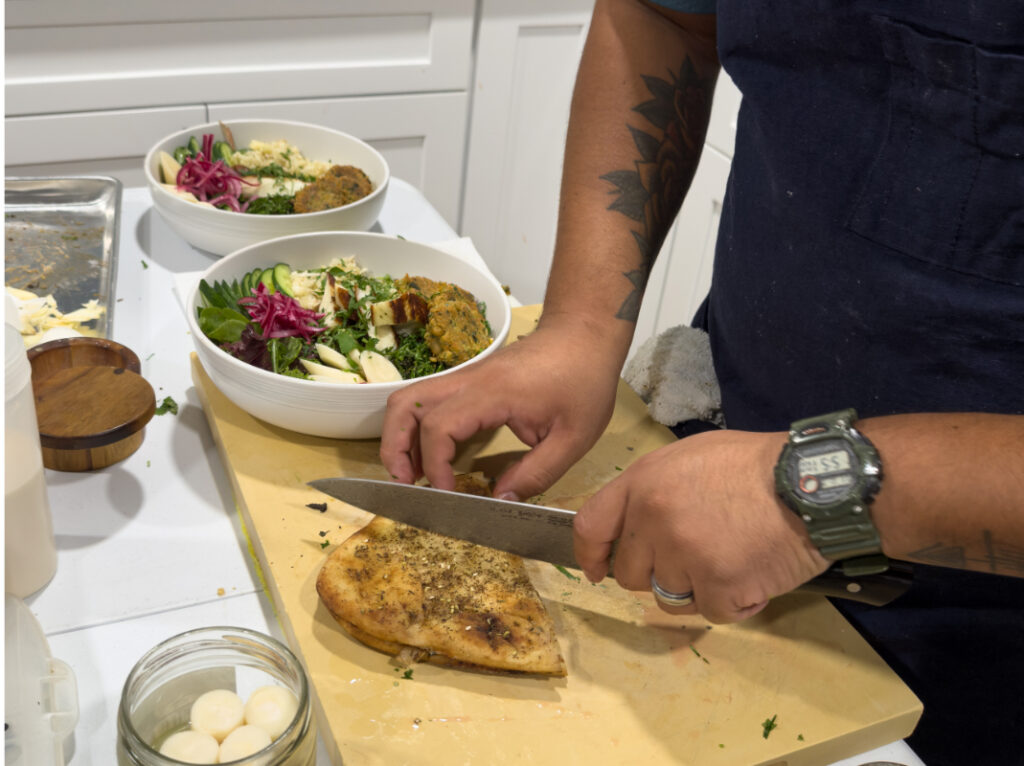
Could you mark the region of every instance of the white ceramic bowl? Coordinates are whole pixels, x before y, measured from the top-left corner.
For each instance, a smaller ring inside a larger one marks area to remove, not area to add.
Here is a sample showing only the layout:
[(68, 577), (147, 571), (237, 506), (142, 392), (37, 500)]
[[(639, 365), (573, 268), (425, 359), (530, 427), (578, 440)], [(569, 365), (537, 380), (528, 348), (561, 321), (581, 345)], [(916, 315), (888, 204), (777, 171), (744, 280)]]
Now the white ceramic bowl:
[[(350, 439), (378, 438), (381, 433), (386, 402), (391, 393), (413, 382), (349, 384), (319, 382), (279, 375), (247, 364), (221, 350), (203, 334), (198, 325), (197, 309), (202, 306), (197, 284), (188, 299), (187, 316), (197, 355), (210, 379), (229, 400), (253, 416), (278, 427), (313, 436)], [(503, 345), (509, 333), (511, 310), (509, 300), (500, 284), (489, 272), (429, 245), (382, 234), (363, 232), (321, 232), (296, 235), (256, 244), (233, 253), (216, 262), (202, 276), (209, 284), (217, 280), (237, 280), (256, 267), (267, 267), (285, 261), (295, 270), (325, 266), (334, 257), (354, 256), (358, 265), (377, 276), (389, 275), (398, 278), (408, 274), (451, 283), (470, 291), (485, 306), (494, 341), (485, 351), (462, 365), (418, 380), (436, 377), (484, 359)]]
[(309, 231), (366, 231), (376, 222), (384, 202), (390, 178), (390, 170), (382, 155), (366, 143), (350, 135), (325, 127), (303, 123), (277, 120), (235, 120), (226, 123), (238, 147), (246, 147), (251, 140), (272, 141), (284, 139), (299, 149), (307, 159), (354, 166), (364, 171), (375, 189), (366, 197), (342, 207), (311, 213), (272, 216), (237, 213), (187, 201), (162, 187), (159, 166), (159, 152), (173, 153), (175, 148), (186, 144), (191, 135), (201, 141), (203, 133), (213, 133), (218, 141), (223, 134), (218, 122), (194, 126), (167, 136), (155, 144), (146, 155), (144, 170), (155, 208), (174, 230), (193, 246), (217, 255), (223, 255), (261, 241)]

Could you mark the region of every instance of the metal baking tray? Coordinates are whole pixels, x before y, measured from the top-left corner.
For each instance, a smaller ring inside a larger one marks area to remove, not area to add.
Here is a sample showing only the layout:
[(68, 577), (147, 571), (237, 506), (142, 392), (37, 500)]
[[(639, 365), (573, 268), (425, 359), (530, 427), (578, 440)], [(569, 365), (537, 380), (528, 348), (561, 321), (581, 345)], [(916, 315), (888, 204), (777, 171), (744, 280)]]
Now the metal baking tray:
[(63, 177), (9, 177), (5, 179), (5, 284), (41, 295), (53, 295), (61, 312), (66, 313), (79, 308), (89, 300), (96, 299), (105, 310), (92, 328), (102, 337), (111, 337), (115, 299), (114, 293), (119, 238), (122, 185), (117, 179), (99, 176)]

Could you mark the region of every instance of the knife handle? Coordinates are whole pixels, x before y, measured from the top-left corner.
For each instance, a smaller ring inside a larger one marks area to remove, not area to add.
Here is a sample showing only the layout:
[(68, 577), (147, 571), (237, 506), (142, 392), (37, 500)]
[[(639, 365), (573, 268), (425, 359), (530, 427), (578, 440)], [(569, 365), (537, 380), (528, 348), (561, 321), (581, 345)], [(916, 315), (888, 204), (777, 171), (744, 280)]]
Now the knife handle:
[(841, 562), (833, 565), (825, 572), (800, 586), (797, 590), (861, 602), (876, 606), (883, 606), (904, 593), (911, 585), (913, 578), (913, 570), (910, 564), (900, 561), (890, 560), (889, 568), (882, 573), (859, 576), (851, 576), (844, 574)]

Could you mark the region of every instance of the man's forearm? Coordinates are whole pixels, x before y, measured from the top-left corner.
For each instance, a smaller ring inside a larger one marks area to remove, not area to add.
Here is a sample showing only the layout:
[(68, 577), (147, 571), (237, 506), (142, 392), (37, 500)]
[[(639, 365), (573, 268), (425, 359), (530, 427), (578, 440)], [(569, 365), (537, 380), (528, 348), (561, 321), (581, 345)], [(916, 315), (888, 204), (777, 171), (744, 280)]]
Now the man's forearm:
[(935, 565), (1024, 577), (1024, 416), (960, 413), (956, 414), (915, 414), (865, 419), (857, 425), (875, 444), (882, 458), (884, 479), (871, 513), (882, 538), (884, 550), (890, 557)]
[(575, 88), (566, 147), (555, 257), (545, 300), (545, 323), (578, 323), (600, 336), (604, 349), (616, 348), (620, 365), (632, 336), (648, 274), (688, 188), (701, 153), (718, 69), (713, 17), (663, 13), (634, 0), (598, 0)]

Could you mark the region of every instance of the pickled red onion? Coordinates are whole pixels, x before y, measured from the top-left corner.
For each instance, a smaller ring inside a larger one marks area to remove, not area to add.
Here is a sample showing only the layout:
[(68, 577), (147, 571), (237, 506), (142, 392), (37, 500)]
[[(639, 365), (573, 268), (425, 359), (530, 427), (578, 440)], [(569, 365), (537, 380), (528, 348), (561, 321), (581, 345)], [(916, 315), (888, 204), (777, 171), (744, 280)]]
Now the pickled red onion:
[(324, 332), (326, 328), (318, 326), (318, 320), (325, 315), (304, 308), (293, 298), (280, 292), (270, 293), (264, 283), (259, 283), (253, 295), (244, 297), (238, 303), (245, 308), (251, 319), (262, 327), (264, 339), (298, 336), (309, 342), (316, 333)]
[(249, 202), (241, 202), (240, 196), (243, 186), (258, 186), (260, 182), (242, 177), (222, 160), (212, 162), (209, 158), (212, 154), (213, 134), (204, 134), (201, 152), (194, 157), (187, 158), (181, 167), (176, 178), (177, 187), (192, 193), (198, 200), (217, 206), (225, 205), (235, 212), (243, 212), (247, 209)]

